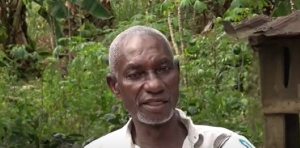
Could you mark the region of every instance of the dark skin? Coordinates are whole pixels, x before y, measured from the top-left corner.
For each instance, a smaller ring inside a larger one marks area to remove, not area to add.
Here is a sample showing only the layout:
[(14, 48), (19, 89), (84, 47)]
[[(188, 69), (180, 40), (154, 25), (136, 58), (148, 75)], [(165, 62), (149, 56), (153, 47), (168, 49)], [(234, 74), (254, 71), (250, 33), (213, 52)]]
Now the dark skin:
[[(117, 98), (121, 99), (125, 107), (132, 117), (133, 126), (131, 130), (133, 142), (142, 148), (164, 148), (168, 147), (177, 148), (181, 148), (187, 135), (187, 130), (181, 122), (178, 114), (175, 110), (178, 101), (179, 87), (179, 63), (173, 60), (173, 56), (165, 42), (159, 36), (144, 35), (140, 36), (131, 36), (126, 39), (123, 48), (120, 59), (118, 59), (117, 71), (116, 75), (110, 74), (107, 77), (107, 82), (111, 90)], [(142, 114), (144, 117), (140, 117), (136, 114)]]

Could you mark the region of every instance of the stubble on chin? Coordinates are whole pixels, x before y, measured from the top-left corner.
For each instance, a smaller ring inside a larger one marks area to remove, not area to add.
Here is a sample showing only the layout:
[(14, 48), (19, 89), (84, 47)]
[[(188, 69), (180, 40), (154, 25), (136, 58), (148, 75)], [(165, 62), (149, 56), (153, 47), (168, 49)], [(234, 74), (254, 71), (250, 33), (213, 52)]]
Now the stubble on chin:
[(157, 125), (165, 123), (171, 119), (173, 117), (174, 113), (174, 109), (172, 109), (169, 115), (162, 119), (158, 120), (152, 119), (146, 116), (146, 115), (139, 111), (138, 113), (137, 111), (136, 118), (137, 120), (145, 124), (152, 125)]

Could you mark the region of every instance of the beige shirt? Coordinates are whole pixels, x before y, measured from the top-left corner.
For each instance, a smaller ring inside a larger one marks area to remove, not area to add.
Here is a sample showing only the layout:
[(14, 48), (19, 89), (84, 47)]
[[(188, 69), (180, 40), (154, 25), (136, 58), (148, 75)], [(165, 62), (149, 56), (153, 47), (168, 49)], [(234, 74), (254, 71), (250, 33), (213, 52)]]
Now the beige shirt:
[[(184, 124), (188, 131), (188, 135), (184, 141), (182, 148), (255, 148), (246, 138), (231, 131), (227, 129), (219, 127), (215, 127), (202, 125), (194, 125), (191, 119), (185, 115), (183, 111), (176, 109), (180, 115), (182, 123)], [(139, 146), (135, 145), (132, 140), (131, 132), (131, 128), (132, 122), (130, 119), (127, 124), (122, 128), (97, 139), (84, 148), (139, 148)]]

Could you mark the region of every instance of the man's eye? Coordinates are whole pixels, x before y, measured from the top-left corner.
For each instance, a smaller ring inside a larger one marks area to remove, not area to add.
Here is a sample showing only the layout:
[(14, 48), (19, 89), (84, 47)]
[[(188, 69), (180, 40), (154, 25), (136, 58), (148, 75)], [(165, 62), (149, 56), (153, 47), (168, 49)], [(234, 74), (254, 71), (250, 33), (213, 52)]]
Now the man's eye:
[(134, 72), (136, 73), (132, 73), (127, 76), (127, 78), (132, 79), (137, 79), (141, 77), (142, 75), (142, 73), (140, 72)]
[(157, 72), (157, 73), (161, 73), (166, 72), (170, 70), (170, 67), (162, 67), (158, 69)]

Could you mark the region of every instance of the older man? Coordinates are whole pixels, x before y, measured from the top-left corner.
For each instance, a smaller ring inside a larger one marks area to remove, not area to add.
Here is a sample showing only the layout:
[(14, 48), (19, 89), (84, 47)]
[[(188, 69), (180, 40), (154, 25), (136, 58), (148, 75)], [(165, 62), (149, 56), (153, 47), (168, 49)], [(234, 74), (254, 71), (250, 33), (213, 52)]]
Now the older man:
[(199, 125), (194, 125), (190, 118), (185, 115), (184, 112), (176, 108), (178, 102), (180, 73), (179, 64), (173, 57), (171, 50), (170, 44), (163, 34), (153, 28), (142, 26), (134, 26), (126, 30), (117, 36), (112, 43), (109, 50), (109, 64), (111, 72), (107, 77), (107, 83), (113, 94), (122, 101), (126, 109), (130, 113), (131, 118), (123, 128), (108, 134), (94, 141), (84, 148), (254, 148), (254, 146), (244, 137), (224, 128)]

